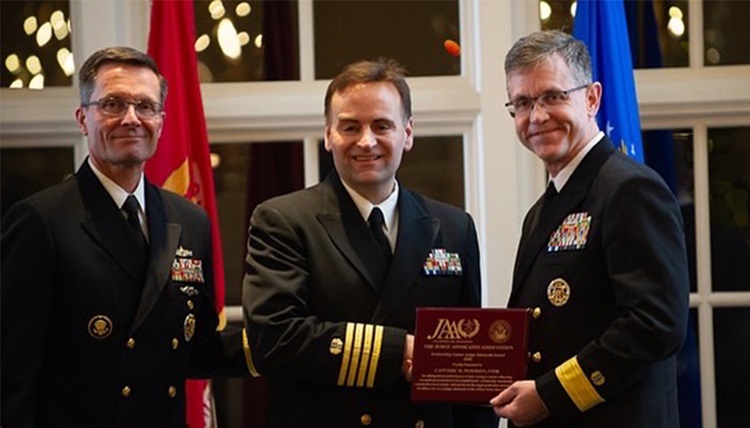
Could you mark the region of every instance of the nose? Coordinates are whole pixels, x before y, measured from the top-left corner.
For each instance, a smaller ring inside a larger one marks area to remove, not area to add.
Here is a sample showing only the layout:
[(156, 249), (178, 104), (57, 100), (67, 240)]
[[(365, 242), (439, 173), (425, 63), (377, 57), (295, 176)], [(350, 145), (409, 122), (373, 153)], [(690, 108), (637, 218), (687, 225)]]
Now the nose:
[(123, 115), (121, 119), (122, 123), (126, 125), (139, 126), (141, 122), (137, 115), (135, 111), (135, 105), (129, 104)]
[(375, 135), (369, 128), (365, 128), (358, 142), (358, 146), (369, 149), (373, 147), (377, 144), (377, 140)]
[(529, 121), (536, 123), (543, 122), (549, 118), (549, 116), (547, 111), (546, 106), (537, 100), (535, 100), (530, 109), (529, 114)]

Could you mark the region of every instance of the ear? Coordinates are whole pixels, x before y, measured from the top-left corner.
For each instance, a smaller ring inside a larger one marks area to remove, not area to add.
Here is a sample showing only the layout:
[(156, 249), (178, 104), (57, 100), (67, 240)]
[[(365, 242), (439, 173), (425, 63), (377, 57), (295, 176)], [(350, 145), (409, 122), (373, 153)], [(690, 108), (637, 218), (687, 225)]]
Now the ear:
[(413, 118), (410, 118), (407, 123), (405, 127), (406, 138), (404, 147), (404, 151), (408, 152), (412, 149), (413, 145), (414, 129)]
[(82, 106), (78, 106), (75, 111), (76, 121), (81, 132), (83, 136), (88, 136), (88, 131), (86, 123), (86, 114)]
[(161, 114), (161, 122), (160, 120), (159, 128), (157, 134), (157, 139), (160, 137), (163, 130), (164, 123), (166, 118), (166, 112), (162, 111)]
[(330, 125), (326, 125), (324, 133), (324, 147), (326, 151), (331, 152), (331, 145), (330, 138), (331, 140), (330, 132), (331, 134), (331, 129)]
[(597, 81), (592, 83), (587, 90), (586, 95), (587, 112), (590, 117), (595, 117), (600, 107), (602, 97), (602, 93), (603, 89), (601, 83)]

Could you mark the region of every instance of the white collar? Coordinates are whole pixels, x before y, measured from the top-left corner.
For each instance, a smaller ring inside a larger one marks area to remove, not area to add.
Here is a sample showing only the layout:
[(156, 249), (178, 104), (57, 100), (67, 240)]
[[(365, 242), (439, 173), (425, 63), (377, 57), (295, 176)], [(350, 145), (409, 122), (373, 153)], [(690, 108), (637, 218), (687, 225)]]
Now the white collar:
[[(95, 166), (90, 157), (89, 157), (87, 162), (105, 189), (112, 198), (118, 208), (121, 209), (126, 199), (130, 194), (103, 173)], [(143, 213), (146, 213), (145, 187), (144, 182), (143, 175), (142, 173), (138, 184), (133, 194), (137, 199)]]
[(374, 207), (380, 208), (384, 217), (384, 226), (390, 235), (397, 225), (397, 210), (396, 210), (398, 201), (399, 189), (398, 181), (394, 180), (394, 188), (390, 195), (382, 202), (376, 206), (349, 186), (342, 180), (341, 181), (344, 187), (352, 199), (360, 213), (366, 222), (369, 217), (370, 213)]
[(559, 193), (567, 182), (583, 159), (594, 146), (603, 139), (604, 135), (603, 131), (599, 131), (584, 147), (555, 177), (550, 179), (554, 184), (556, 189)]

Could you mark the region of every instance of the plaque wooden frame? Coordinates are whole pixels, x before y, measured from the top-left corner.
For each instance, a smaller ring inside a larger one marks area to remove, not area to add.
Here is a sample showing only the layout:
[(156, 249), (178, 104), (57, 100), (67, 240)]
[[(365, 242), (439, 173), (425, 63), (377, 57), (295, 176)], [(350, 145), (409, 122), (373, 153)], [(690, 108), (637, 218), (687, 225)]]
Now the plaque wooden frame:
[(417, 308), (412, 375), (411, 396), (412, 402), (435, 402), (488, 405), (491, 398), (515, 381), (525, 378), (528, 365), (528, 341), (530, 309), (472, 308)]

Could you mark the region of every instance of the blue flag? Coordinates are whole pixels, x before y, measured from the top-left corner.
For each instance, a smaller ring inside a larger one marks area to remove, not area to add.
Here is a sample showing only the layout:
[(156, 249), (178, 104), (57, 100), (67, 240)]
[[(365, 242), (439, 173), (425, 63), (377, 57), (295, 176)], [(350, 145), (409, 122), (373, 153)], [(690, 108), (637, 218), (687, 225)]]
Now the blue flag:
[(587, 45), (591, 55), (594, 80), (602, 83), (603, 89), (602, 100), (597, 119), (599, 126), (620, 150), (640, 163), (644, 162), (642, 142), (628, 32), (622, 0), (578, 0), (572, 35)]

